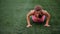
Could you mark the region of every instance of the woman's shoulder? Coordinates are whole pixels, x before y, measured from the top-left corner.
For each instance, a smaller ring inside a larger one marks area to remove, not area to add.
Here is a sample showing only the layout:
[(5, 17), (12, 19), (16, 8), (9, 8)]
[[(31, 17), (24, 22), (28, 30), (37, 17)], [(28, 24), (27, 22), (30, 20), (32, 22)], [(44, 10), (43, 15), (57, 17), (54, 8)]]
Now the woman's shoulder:
[(30, 13), (34, 13), (36, 11), (34, 10), (30, 10)]
[(27, 13), (33, 15), (34, 14), (34, 10), (31, 10)]
[(47, 14), (48, 12), (46, 10), (42, 10), (43, 14)]
[(42, 10), (42, 12), (45, 12), (43, 13), (48, 12), (46, 10)]

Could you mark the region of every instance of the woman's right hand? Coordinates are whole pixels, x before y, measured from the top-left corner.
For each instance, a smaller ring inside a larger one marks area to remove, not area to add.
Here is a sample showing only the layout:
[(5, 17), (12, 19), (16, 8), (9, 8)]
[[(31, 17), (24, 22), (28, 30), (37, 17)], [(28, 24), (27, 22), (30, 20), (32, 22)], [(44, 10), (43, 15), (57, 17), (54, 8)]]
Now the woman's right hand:
[(30, 25), (25, 26), (28, 28), (33, 26), (29, 24)]

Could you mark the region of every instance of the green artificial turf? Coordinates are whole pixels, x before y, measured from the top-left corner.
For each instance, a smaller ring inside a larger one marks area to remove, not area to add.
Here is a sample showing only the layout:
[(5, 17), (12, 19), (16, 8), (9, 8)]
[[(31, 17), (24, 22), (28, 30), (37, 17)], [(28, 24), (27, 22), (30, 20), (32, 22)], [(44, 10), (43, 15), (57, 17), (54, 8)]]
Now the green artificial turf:
[[(60, 0), (0, 0), (0, 34), (60, 34), (60, 15), (59, 17), (60, 13)], [(52, 26), (48, 27), (44, 27), (44, 25), (40, 25), (32, 23), (32, 20), (31, 22), (33, 26), (31, 28), (27, 28), (26, 26), (27, 24), (26, 19), (26, 15), (29, 11), (33, 9), (35, 5), (41, 5), (42, 6), (44, 10), (46, 10), (51, 14), (51, 18), (49, 24)]]

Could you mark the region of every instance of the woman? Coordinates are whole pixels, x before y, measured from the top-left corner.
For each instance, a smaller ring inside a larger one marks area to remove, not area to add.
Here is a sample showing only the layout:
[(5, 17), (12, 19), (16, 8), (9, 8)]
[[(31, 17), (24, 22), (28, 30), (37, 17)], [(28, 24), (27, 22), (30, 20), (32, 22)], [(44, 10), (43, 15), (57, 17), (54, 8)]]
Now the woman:
[(46, 22), (44, 26), (45, 26), (49, 27), (50, 25), (49, 26), (50, 15), (47, 11), (42, 9), (42, 7), (38, 5), (39, 6), (35, 6), (34, 10), (31, 10), (27, 15), (27, 27), (31, 27), (32, 26), (30, 22), (30, 16), (32, 16), (32, 20), (35, 22), (40, 22), (38, 23), (44, 22), (46, 16)]

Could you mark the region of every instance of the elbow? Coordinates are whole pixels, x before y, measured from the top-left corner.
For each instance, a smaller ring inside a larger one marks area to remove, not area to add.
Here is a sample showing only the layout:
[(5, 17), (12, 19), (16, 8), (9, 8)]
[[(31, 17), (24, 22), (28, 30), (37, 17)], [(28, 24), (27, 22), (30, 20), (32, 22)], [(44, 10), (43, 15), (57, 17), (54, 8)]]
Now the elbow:
[(30, 15), (25, 16), (28, 18), (29, 16)]
[(27, 14), (27, 21), (30, 17), (29, 14), (28, 16)]
[(49, 19), (51, 17), (50, 13), (49, 15)]
[(28, 15), (26, 17), (28, 20)]
[(50, 18), (51, 17), (49, 13), (47, 16), (47, 18)]

